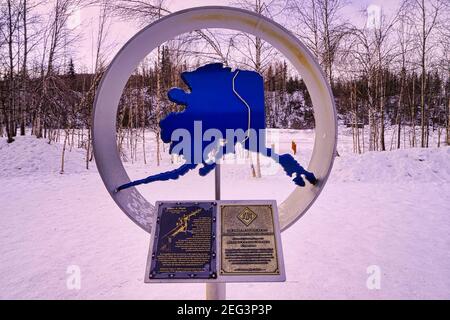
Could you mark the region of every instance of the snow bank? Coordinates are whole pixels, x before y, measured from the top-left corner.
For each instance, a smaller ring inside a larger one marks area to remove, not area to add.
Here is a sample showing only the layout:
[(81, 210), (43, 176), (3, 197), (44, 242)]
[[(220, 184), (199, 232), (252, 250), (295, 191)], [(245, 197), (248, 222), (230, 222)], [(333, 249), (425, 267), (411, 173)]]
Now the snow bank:
[(405, 182), (409, 181), (420, 182), (450, 182), (450, 147), (443, 147), (441, 148), (420, 148), (402, 149), (393, 151), (379, 152), (368, 152), (361, 155), (351, 154), (346, 154), (336, 158), (330, 179), (331, 182), (355, 182), (359, 181), (364, 182)]
[[(447, 196), (450, 192), (450, 148), (407, 149), (388, 152), (372, 152), (361, 155), (351, 155), (351, 139), (343, 139), (339, 143), (349, 143), (339, 149), (341, 156), (336, 159), (330, 182), (305, 216), (281, 235), (288, 281), (281, 283), (243, 283), (227, 284), (227, 298), (232, 299), (269, 299), (274, 298), (299, 299), (448, 299), (450, 295), (450, 214), (450, 204)], [(148, 248), (149, 235), (135, 225), (111, 200), (97, 172), (84, 169), (84, 150), (74, 149), (66, 154), (66, 174), (59, 175), (62, 148), (60, 144), (48, 144), (46, 140), (28, 136), (7, 145), (5, 139), (0, 139), (0, 184), (9, 186), (0, 193), (1, 212), (0, 227), (0, 299), (106, 299), (204, 299), (204, 284), (144, 284), (143, 279)], [(295, 186), (281, 169), (275, 177), (267, 175), (262, 179), (252, 179), (248, 164), (222, 167), (222, 195), (224, 199), (277, 199), (280, 203)], [(212, 199), (214, 195), (214, 175), (200, 177), (195, 170), (180, 180), (139, 186), (140, 190), (150, 200)], [(142, 160), (126, 163), (127, 172), (135, 179), (171, 167), (168, 157), (164, 157), (159, 168), (151, 158), (154, 142), (148, 138), (147, 165)], [(307, 157), (312, 147), (312, 132), (280, 132), (281, 152), (288, 152), (293, 138), (299, 144), (300, 157)], [(381, 290), (369, 290), (366, 285), (368, 277), (367, 268), (375, 265), (381, 269)], [(81, 290), (67, 288), (68, 266), (79, 266), (81, 274)]]
[[(336, 158), (329, 182), (368, 182), (383, 183), (415, 181), (413, 182), (450, 182), (450, 147), (442, 147), (440, 148), (413, 148), (382, 152), (369, 152), (359, 155), (340, 149), (341, 156)], [(37, 139), (33, 136), (17, 136), (15, 142), (7, 144), (5, 139), (0, 139), (0, 177), (16, 177), (32, 175), (36, 176), (40, 175), (59, 174), (61, 165), (62, 144), (58, 143), (49, 144), (47, 139)], [(290, 152), (290, 145), (292, 140), (296, 140), (301, 147), (298, 155), (296, 156), (302, 165), (307, 165), (312, 150), (313, 130), (280, 130), (278, 140), (281, 152)], [(128, 172), (135, 179), (139, 175), (171, 169), (164, 166), (170, 165), (168, 156), (163, 159), (162, 167), (156, 167), (151, 150), (154, 144), (153, 137), (148, 137), (147, 165), (143, 165), (143, 161), (125, 164)], [(85, 150), (74, 148), (70, 151), (67, 147), (65, 157), (65, 174), (86, 172), (85, 165)], [(251, 177), (247, 166), (231, 166), (227, 165), (225, 169), (231, 177), (241, 180)], [(278, 170), (277, 175), (284, 176), (284, 171)], [(95, 163), (91, 162), (89, 167), (95, 167)], [(273, 179), (269, 174), (268, 180)]]
[[(38, 139), (33, 136), (18, 136), (13, 143), (8, 144), (5, 139), (0, 139), (0, 177), (11, 177), (60, 173), (61, 168), (61, 158), (63, 146), (58, 143), (49, 144), (47, 139)], [(82, 149), (73, 148), (71, 152), (67, 147), (65, 155), (65, 164), (64, 173), (78, 173), (86, 171), (84, 166), (85, 160), (85, 153)]]

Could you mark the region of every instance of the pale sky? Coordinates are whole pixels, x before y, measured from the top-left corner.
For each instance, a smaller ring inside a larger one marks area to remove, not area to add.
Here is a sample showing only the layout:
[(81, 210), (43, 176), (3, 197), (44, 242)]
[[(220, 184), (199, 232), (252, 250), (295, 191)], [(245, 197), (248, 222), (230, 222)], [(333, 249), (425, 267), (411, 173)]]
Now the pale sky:
[[(75, 13), (70, 21), (74, 26), (76, 25), (81, 35), (80, 42), (75, 49), (74, 60), (78, 70), (82, 65), (92, 71), (93, 51), (95, 44), (98, 14), (98, 10), (93, 8), (86, 8)], [(108, 54), (111, 58), (141, 27), (133, 23), (124, 22), (114, 18), (111, 22), (107, 40)], [(363, 27), (366, 21), (360, 10), (365, 10), (371, 3), (381, 7), (384, 14), (388, 15), (398, 7), (400, 0), (352, 0), (343, 13), (352, 23), (356, 23)], [(168, 0), (167, 5), (171, 11), (176, 11), (192, 7), (212, 5), (229, 5), (234, 1), (226, 0)]]

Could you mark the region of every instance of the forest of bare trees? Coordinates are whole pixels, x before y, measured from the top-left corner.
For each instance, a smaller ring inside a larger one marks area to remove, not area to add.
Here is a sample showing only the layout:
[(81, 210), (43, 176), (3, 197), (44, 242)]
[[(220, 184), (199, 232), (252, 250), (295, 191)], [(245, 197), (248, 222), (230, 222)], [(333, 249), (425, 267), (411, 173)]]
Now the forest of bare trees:
[[(343, 0), (300, 0), (286, 1), (239, 0), (230, 4), (266, 15), (284, 25), (303, 41), (321, 64), (334, 93), (340, 121), (352, 130), (355, 153), (409, 147), (425, 147), (450, 145), (450, 48), (449, 3), (445, 0), (402, 0), (395, 10), (377, 12), (376, 6), (372, 11), (361, 8), (359, 20), (347, 15), (350, 2)], [(110, 35), (110, 25), (115, 21), (129, 21), (139, 28), (171, 12), (164, 0), (120, 0), (104, 1), (68, 0), (2, 0), (0, 8), (0, 136), (13, 144), (17, 135), (33, 135), (39, 138), (62, 142), (65, 149), (76, 147), (86, 149), (86, 168), (93, 157), (90, 132), (92, 107), (97, 85), (112, 56), (106, 40)], [(275, 49), (261, 39), (250, 35), (225, 30), (199, 30), (172, 40), (160, 46), (141, 63), (129, 80), (121, 99), (118, 117), (118, 150), (126, 143), (132, 154), (122, 154), (129, 161), (136, 161), (133, 151), (142, 145), (145, 160), (145, 132), (153, 132), (156, 138), (158, 155), (161, 150), (158, 122), (166, 114), (180, 107), (168, 101), (165, 94), (170, 87), (183, 86), (179, 76), (181, 72), (211, 61), (218, 61), (230, 66), (255, 70), (265, 76), (266, 120), (268, 127), (301, 129), (314, 127), (314, 115), (306, 87), (301, 78)], [(67, 23), (76, 9), (95, 8), (98, 15), (95, 21), (95, 36), (92, 42), (93, 64), (91, 68), (75, 59), (80, 31)], [(431, 134), (438, 135), (437, 143), (432, 145)], [(386, 128), (394, 132), (387, 141)], [(61, 171), (64, 171), (64, 153)]]

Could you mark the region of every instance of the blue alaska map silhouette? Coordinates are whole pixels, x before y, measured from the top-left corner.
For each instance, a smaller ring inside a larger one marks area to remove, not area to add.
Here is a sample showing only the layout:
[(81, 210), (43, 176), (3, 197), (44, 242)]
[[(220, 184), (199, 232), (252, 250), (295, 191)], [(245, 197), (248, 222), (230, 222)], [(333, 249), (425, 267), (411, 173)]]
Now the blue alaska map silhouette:
[[(180, 76), (191, 92), (186, 92), (179, 88), (173, 88), (168, 91), (169, 100), (185, 107), (183, 111), (169, 113), (159, 124), (161, 131), (161, 138), (164, 143), (170, 143), (169, 153), (183, 156), (185, 161), (179, 168), (169, 171), (156, 174), (143, 179), (133, 181), (118, 187), (117, 191), (142, 184), (178, 178), (200, 165), (199, 174), (204, 177), (215, 168), (217, 159), (221, 158), (225, 153), (235, 153), (237, 143), (241, 144), (244, 149), (273, 158), (284, 170), (297, 186), (305, 186), (305, 179), (312, 184), (316, 184), (317, 180), (313, 173), (306, 170), (289, 154), (277, 154), (272, 149), (265, 146), (266, 139), (265, 130), (264, 84), (262, 76), (258, 72), (237, 69), (233, 71), (229, 67), (225, 67), (220, 63), (213, 63), (202, 66), (191, 72), (183, 72)], [(187, 141), (183, 139), (173, 140), (173, 134), (178, 129), (184, 129), (192, 138)], [(202, 138), (204, 133), (213, 130), (225, 139), (220, 139), (213, 135), (209, 139)], [(207, 159), (202, 155), (212, 150), (213, 158)], [(227, 139), (229, 132), (237, 132), (231, 138)], [(182, 149), (180, 144), (185, 145)]]

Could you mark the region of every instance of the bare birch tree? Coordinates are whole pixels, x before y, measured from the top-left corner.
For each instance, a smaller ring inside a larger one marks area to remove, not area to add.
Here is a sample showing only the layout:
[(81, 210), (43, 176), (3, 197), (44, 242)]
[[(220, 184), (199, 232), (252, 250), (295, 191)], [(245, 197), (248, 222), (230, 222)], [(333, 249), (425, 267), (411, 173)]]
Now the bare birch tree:
[(342, 11), (347, 4), (347, 0), (295, 0), (293, 1), (288, 1), (289, 12), (294, 12), (293, 19), (293, 29), (295, 34), (305, 41), (305, 43), (319, 61), (324, 69), (329, 83), (332, 84), (333, 78), (333, 69), (338, 52), (340, 44), (343, 38), (349, 31), (350, 27), (346, 20), (342, 15)]
[(419, 56), (419, 64), (421, 71), (420, 96), (421, 135), (421, 147), (428, 147), (428, 135), (427, 135), (429, 123), (428, 122), (426, 88), (427, 84), (427, 77), (428, 67), (431, 62), (432, 57), (430, 54), (436, 44), (435, 39), (435, 35), (437, 28), (441, 25), (442, 21), (441, 19), (446, 19), (441, 14), (446, 4), (446, 0), (406, 0), (406, 4), (408, 7), (409, 16), (415, 29), (417, 47), (417, 51)]

